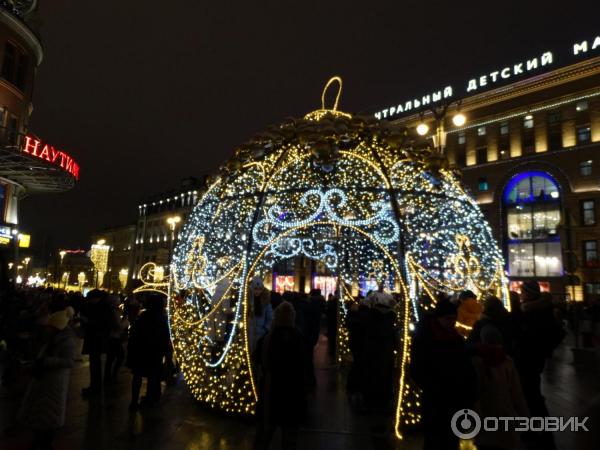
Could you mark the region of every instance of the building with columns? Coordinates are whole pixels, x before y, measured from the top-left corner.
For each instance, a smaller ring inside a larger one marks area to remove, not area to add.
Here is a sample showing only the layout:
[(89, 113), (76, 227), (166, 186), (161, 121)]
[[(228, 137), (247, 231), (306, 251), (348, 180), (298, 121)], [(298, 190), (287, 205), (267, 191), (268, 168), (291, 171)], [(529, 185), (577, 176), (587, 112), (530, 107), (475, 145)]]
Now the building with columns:
[[(585, 56), (580, 42), (571, 49), (579, 59), (562, 66), (552, 65), (493, 86), (487, 76), (471, 80), (465, 96), (443, 100), (437, 108), (438, 118), (446, 131), (445, 152), (451, 164), (460, 170), (464, 182), (483, 210), (503, 251), (512, 288), (518, 290), (521, 282), (530, 279), (537, 279), (544, 289), (579, 300), (600, 298), (600, 272), (598, 256), (600, 241), (600, 68), (600, 37), (586, 43)], [(433, 131), (436, 127), (435, 108), (390, 119), (398, 126), (413, 128), (422, 123), (428, 124)], [(467, 116), (467, 123), (456, 127), (450, 118), (458, 111)], [(480, 81), (486, 88), (472, 84)]]

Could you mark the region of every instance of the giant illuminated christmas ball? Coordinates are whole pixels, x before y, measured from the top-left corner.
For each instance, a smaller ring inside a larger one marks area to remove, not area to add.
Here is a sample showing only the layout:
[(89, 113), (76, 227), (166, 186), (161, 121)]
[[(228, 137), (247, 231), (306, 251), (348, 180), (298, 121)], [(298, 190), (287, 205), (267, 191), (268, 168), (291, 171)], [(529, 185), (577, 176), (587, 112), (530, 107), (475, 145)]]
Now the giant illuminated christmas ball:
[(502, 258), (485, 220), (475, 201), (464, 191), (454, 173), (432, 149), (413, 146), (406, 131), (371, 117), (354, 116), (337, 110), (342, 81), (335, 76), (326, 87), (337, 81), (340, 87), (333, 108), (325, 109), (324, 91), (322, 108), (299, 119), (290, 119), (269, 128), (238, 148), (217, 176), (212, 177), (183, 229), (172, 261), (169, 300), (172, 339), (188, 385), (199, 400), (224, 411), (253, 414), (259, 394), (252, 359), (255, 338), (253, 330), (253, 304), (248, 286), (254, 275), (264, 276), (276, 262), (301, 255), (322, 262), (340, 279), (340, 359), (348, 350), (344, 300), (356, 292), (360, 280), (376, 280), (402, 295), (396, 310), (403, 341), (397, 351), (400, 374), (396, 385), (397, 401), (396, 430), (399, 437), (401, 424), (415, 423), (419, 417), (408, 405), (418, 395), (407, 382), (406, 367), (410, 343), (409, 324), (418, 320), (417, 302), (424, 296), (434, 297), (437, 290), (452, 292), (469, 288), (481, 294), (490, 291), (502, 296), (505, 283)]

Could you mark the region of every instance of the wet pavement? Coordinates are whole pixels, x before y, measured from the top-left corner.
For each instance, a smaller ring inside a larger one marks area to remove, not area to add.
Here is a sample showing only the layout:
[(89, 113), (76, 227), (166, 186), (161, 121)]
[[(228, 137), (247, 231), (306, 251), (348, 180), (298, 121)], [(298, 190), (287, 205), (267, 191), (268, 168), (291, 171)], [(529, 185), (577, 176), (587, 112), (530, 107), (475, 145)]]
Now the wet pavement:
[[(158, 450), (182, 449), (187, 450), (240, 450), (251, 449), (254, 437), (254, 425), (252, 421), (228, 417), (202, 407), (190, 395), (182, 378), (173, 386), (166, 386), (160, 406), (132, 413), (128, 412), (130, 375), (124, 368), (117, 383), (98, 397), (83, 400), (79, 393), (88, 381), (87, 362), (81, 361), (73, 368), (66, 423), (57, 436), (55, 448), (59, 450), (119, 450), (123, 449)], [(343, 376), (336, 367), (329, 362), (326, 353), (326, 338), (322, 336), (316, 354), (316, 371), (318, 386), (310, 396), (309, 419), (300, 429), (299, 449), (322, 450), (420, 449), (422, 441), (418, 433), (408, 436), (403, 442), (396, 441), (392, 436), (390, 423), (387, 431), (367, 416), (358, 414), (351, 407), (344, 390)], [(582, 369), (575, 368), (569, 343), (565, 343), (556, 353), (544, 376), (544, 390), (551, 415), (584, 415), (592, 404), (598, 404), (600, 372), (597, 364), (587, 362)], [(2, 392), (0, 398), (0, 450), (20, 450), (28, 447), (28, 432), (15, 420), (20, 399), (12, 393)], [(564, 432), (555, 434), (558, 449), (596, 449), (590, 442), (591, 436)], [(271, 450), (281, 448), (276, 434)]]

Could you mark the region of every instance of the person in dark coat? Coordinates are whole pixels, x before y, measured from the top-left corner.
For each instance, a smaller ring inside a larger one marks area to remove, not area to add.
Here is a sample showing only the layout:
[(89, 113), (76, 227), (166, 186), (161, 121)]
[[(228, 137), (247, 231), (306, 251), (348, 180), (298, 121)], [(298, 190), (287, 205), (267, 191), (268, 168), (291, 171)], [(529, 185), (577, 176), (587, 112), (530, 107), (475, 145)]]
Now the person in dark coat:
[(32, 376), (21, 407), (20, 416), (24, 422), (34, 433), (34, 438), (30, 450), (51, 449), (53, 440), (57, 430), (64, 425), (66, 410), (70, 373), (74, 363), (75, 349), (75, 334), (69, 325), (74, 313), (71, 307), (55, 312), (46, 317), (43, 329), (44, 337), (36, 358), (29, 367)]
[(156, 405), (160, 399), (161, 393), (161, 376), (163, 372), (164, 359), (170, 352), (170, 338), (167, 318), (162, 295), (149, 296), (144, 303), (145, 308), (131, 328), (128, 346), (127, 365), (133, 372), (132, 385), (132, 396), (130, 407), (132, 411), (139, 407), (139, 397), (143, 377), (147, 378), (147, 389), (146, 396), (142, 403), (151, 406)]
[(397, 348), (397, 335), (395, 327), (396, 313), (391, 309), (392, 295), (382, 292), (377, 292), (373, 297), (373, 306), (368, 311), (366, 327), (365, 346), (364, 353), (365, 359), (364, 363), (367, 369), (364, 373), (366, 377), (364, 385), (365, 402), (368, 409), (376, 413), (385, 414), (391, 411), (391, 407), (394, 396), (394, 375), (395, 357), (394, 352)]
[(419, 323), (412, 341), (410, 371), (411, 377), (422, 390), (422, 421), (424, 428), (424, 450), (456, 450), (459, 444), (458, 439), (451, 430), (451, 418), (461, 408), (472, 408), (477, 396), (476, 373), (467, 351), (464, 339), (456, 330), (457, 307), (444, 298), (438, 300), (433, 314), (424, 316)]
[[(545, 417), (549, 415), (541, 389), (541, 376), (544, 369), (546, 360), (564, 337), (564, 333), (561, 326), (554, 316), (554, 308), (550, 297), (542, 294), (538, 282), (531, 280), (523, 283), (521, 287), (520, 326), (515, 357), (515, 361), (526, 401), (532, 415), (536, 417)], [(551, 450), (556, 447), (551, 432), (545, 432), (538, 435), (531, 434), (527, 435), (532, 446)]]
[(339, 301), (332, 293), (328, 297), (326, 308), (327, 338), (328, 336), (328, 352), (331, 357), (335, 357), (336, 349), (337, 334)]
[(82, 394), (87, 395), (96, 394), (100, 392), (102, 388), (102, 354), (106, 352), (113, 318), (110, 305), (108, 302), (106, 292), (96, 289), (88, 292), (80, 313), (81, 317), (81, 321), (84, 331), (84, 340), (82, 354), (89, 354), (90, 385), (82, 390)]
[(309, 386), (316, 386), (316, 378), (314, 372), (314, 349), (318, 342), (320, 333), (321, 323), (321, 318), (324, 312), (323, 307), (325, 301), (319, 289), (313, 289), (308, 299), (304, 304), (304, 329), (306, 345), (307, 382)]
[(365, 388), (366, 376), (368, 372), (367, 355), (367, 328), (370, 308), (364, 298), (360, 298), (358, 303), (353, 304), (349, 310), (347, 318), (347, 323), (349, 335), (349, 346), (353, 359), (351, 367), (348, 374), (347, 385), (347, 391), (351, 396), (355, 396), (357, 403), (361, 404)]
[(299, 331), (295, 326), (295, 311), (291, 303), (284, 301), (275, 309), (271, 330), (264, 339), (262, 347), (263, 354), (262, 363), (264, 379), (258, 430), (254, 446), (256, 450), (268, 449), (275, 431), (280, 426), (282, 430), (282, 449), (287, 450), (297, 449), (297, 439), (298, 427), (306, 412), (306, 393), (304, 388), (305, 360), (305, 352), (303, 338)]
[(483, 303), (483, 312), (481, 317), (474, 325), (467, 339), (467, 344), (477, 344), (481, 343), (481, 330), (487, 325), (492, 325), (501, 332), (503, 347), (504, 351), (510, 356), (514, 354), (514, 337), (516, 332), (513, 328), (513, 322), (511, 319), (510, 314), (506, 309), (500, 299), (494, 296), (487, 296)]

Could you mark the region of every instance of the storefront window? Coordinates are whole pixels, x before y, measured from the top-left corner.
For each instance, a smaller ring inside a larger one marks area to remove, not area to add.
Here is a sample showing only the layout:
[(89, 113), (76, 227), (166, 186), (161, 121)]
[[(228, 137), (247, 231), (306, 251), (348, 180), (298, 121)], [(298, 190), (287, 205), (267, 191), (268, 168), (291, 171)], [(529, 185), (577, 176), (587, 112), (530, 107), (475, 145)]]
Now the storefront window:
[(527, 172), (516, 176), (511, 180), (505, 190), (504, 197), (504, 204), (508, 246), (507, 250), (509, 275), (517, 277), (556, 277), (562, 275), (562, 265), (561, 246), (557, 231), (557, 227), (560, 221), (560, 192), (557, 184), (548, 174), (541, 172)]

